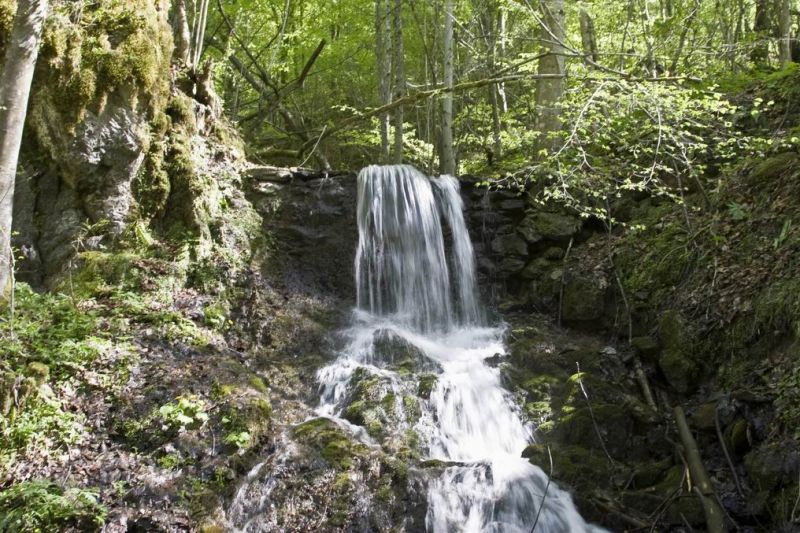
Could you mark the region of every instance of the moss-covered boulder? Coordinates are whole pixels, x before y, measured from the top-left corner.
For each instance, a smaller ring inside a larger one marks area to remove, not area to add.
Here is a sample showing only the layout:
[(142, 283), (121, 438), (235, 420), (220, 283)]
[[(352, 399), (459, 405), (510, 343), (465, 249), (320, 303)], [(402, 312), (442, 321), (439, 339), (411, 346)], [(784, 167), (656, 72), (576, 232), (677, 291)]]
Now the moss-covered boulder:
[(341, 427), (335, 422), (328, 418), (315, 418), (297, 425), (292, 431), (292, 436), (295, 441), (313, 450), (332, 467), (338, 469), (347, 469), (352, 468), (356, 459), (365, 457), (369, 450), (365, 445), (356, 441)]
[(580, 220), (575, 217), (561, 213), (557, 213), (540, 211), (529, 212), (519, 225), (517, 231), (527, 243), (533, 244), (542, 240), (546, 240), (558, 242), (567, 242), (580, 231), (581, 225)]
[(561, 316), (563, 321), (574, 323), (585, 323), (598, 321), (603, 317), (606, 297), (609, 287), (608, 281), (603, 276), (595, 275), (582, 275), (566, 275), (563, 290), (563, 298), (561, 304)]
[(510, 234), (501, 235), (492, 240), (491, 245), (492, 252), (503, 257), (510, 256), (523, 257), (527, 255), (528, 251), (527, 242), (517, 235), (512, 233)]
[(391, 330), (382, 329), (375, 332), (373, 336), (373, 363), (385, 366), (403, 375), (428, 371), (437, 371), (439, 368), (437, 364), (429, 358), (418, 348), (399, 336)]
[(663, 349), (658, 361), (659, 366), (666, 379), (673, 388), (682, 393), (688, 393), (696, 388), (700, 377), (700, 366), (695, 359), (692, 350), (692, 340), (691, 333), (684, 319), (678, 311), (670, 310), (663, 313), (659, 320), (658, 330)]
[(399, 422), (414, 414), (405, 410), (403, 398), (396, 393), (390, 380), (384, 376), (374, 374), (365, 368), (359, 368), (354, 373), (350, 381), (347, 399), (347, 404), (342, 413), (342, 417), (354, 424), (364, 427), (370, 436), (380, 439), (387, 437)]

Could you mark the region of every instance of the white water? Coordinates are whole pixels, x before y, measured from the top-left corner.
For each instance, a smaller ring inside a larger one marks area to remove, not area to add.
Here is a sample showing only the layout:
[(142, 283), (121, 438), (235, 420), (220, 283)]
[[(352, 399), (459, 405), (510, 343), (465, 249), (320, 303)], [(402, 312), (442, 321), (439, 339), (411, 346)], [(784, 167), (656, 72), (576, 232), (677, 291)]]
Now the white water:
[(518, 409), (501, 384), (499, 371), (484, 364), (484, 359), (504, 352), (501, 328), (483, 325), (476, 295), (474, 259), (471, 242), (463, 218), (457, 179), (447, 176), (431, 180), (409, 166), (369, 166), (358, 175), (358, 218), (359, 244), (355, 262), (358, 307), (353, 327), (345, 333), (350, 342), (336, 361), (318, 372), (321, 390), (320, 414), (337, 417), (347, 405), (348, 384), (358, 367), (385, 378), (398, 400), (416, 378), (390, 371), (390, 363), (376, 347), (375, 339), (388, 333), (418, 349), (428, 360), (427, 371), (434, 369), (438, 379), (429, 399), (421, 401), (422, 416), (412, 427), (421, 437), (426, 457), (451, 463), (428, 483), (426, 527), (431, 532), (530, 532), (535, 523), (537, 532), (578, 532), (595, 530), (581, 519), (568, 493), (549, 483), (544, 472), (521, 457), (521, 453), (531, 440), (531, 430), (521, 422)]

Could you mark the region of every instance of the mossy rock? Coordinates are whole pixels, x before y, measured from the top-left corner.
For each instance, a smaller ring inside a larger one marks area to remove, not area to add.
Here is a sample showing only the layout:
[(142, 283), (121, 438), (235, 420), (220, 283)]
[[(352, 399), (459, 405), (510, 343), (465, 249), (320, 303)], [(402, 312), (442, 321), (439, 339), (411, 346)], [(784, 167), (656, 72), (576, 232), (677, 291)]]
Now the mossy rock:
[(792, 441), (785, 441), (766, 444), (749, 452), (744, 459), (745, 470), (756, 490), (769, 492), (785, 484), (796, 480), (800, 466), (800, 454), (797, 443)]
[(701, 369), (691, 352), (693, 337), (683, 318), (678, 311), (668, 310), (660, 316), (658, 328), (659, 337), (663, 346), (663, 350), (658, 362), (660, 369), (671, 386), (676, 390), (682, 393), (692, 392), (698, 384)]
[[(566, 445), (562, 446), (551, 446), (550, 451), (553, 461), (553, 479), (564, 483), (576, 489), (595, 487), (603, 484), (603, 480), (609, 479), (610, 467), (608, 460), (600, 450), (589, 449), (574, 445)], [(525, 448), (522, 453), (522, 457), (526, 458), (533, 464), (549, 473), (549, 456), (547, 446), (540, 444), (534, 444)]]
[(315, 418), (302, 423), (295, 427), (292, 431), (292, 435), (295, 441), (316, 450), (323, 459), (336, 469), (349, 469), (353, 467), (355, 461), (366, 456), (369, 451), (365, 445), (355, 441), (337, 424), (333, 420), (326, 418)]
[(747, 182), (755, 185), (769, 183), (776, 179), (788, 174), (800, 167), (800, 156), (795, 152), (784, 152), (770, 157), (759, 162), (752, 168), (747, 178)]
[(383, 329), (375, 332), (373, 339), (373, 353), (376, 361), (401, 374), (407, 375), (424, 371), (435, 371), (440, 370), (439, 366), (416, 347), (390, 330)]
[(608, 289), (608, 282), (603, 278), (580, 275), (567, 278), (563, 291), (563, 299), (561, 305), (561, 317), (566, 322), (576, 323), (598, 321), (603, 317), (605, 306), (605, 300)]
[(518, 233), (530, 244), (536, 243), (544, 239), (559, 242), (567, 242), (580, 231), (582, 225), (580, 220), (575, 217), (561, 213), (557, 213), (537, 211), (538, 212), (529, 212), (517, 228)]
[(47, 382), (50, 372), (48, 365), (40, 362), (31, 362), (26, 367), (23, 374), (33, 379), (37, 387)]
[(430, 396), (438, 381), (438, 376), (434, 374), (422, 374), (418, 380), (417, 393), (419, 397), (426, 400), (430, 399)]

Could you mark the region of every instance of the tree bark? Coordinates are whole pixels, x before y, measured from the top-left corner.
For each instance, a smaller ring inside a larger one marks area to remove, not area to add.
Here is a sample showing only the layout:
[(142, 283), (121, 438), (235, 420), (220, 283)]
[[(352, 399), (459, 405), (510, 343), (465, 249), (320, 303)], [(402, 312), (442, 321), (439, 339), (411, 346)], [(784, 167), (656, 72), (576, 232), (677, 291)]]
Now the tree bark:
[[(389, 13), (390, 7), (386, 0), (375, 0), (376, 14), (375, 26), (376, 38), (376, 61), (380, 106), (386, 105), (391, 102), (391, 63), (389, 55), (391, 38)], [(381, 156), (382, 162), (388, 161), (390, 156), (389, 131), (390, 127), (390, 117), (388, 113), (379, 116), (381, 147)]]
[(209, 5), (209, 0), (201, 0), (200, 8), (198, 13), (195, 13), (196, 23), (196, 31), (194, 37), (194, 48), (192, 58), (192, 68), (197, 69), (202, 55), (205, 37), (205, 33), (207, 24), (208, 9)]
[(443, 41), (444, 55), (444, 86), (447, 91), (442, 100), (442, 114), (440, 168), (442, 174), (455, 175), (456, 171), (455, 153), (453, 139), (453, 94), (452, 90), (454, 79), (454, 73), (453, 18), (454, 0), (445, 0), (445, 17)]
[[(395, 0), (393, 14), (394, 44), (394, 65), (395, 76), (394, 101), (403, 101), (406, 92), (405, 67), (403, 37), (402, 4), (402, 0)], [(403, 143), (404, 105), (398, 105), (395, 110), (394, 119), (395, 124), (393, 162), (399, 164), (403, 162)]]
[(564, 0), (543, 0), (540, 36), (546, 53), (538, 60), (538, 75), (552, 76), (541, 78), (537, 81), (536, 100), (537, 131), (542, 135), (539, 144), (540, 149), (552, 150), (558, 147), (559, 143), (552, 134), (561, 130), (559, 102), (564, 92), (565, 50), (563, 44), (565, 39), (564, 20)]
[(173, 29), (175, 44), (174, 56), (176, 61), (180, 62), (188, 66), (190, 61), (191, 38), (190, 33), (185, 0), (176, 0), (174, 5), (173, 22)]
[(48, 0), (18, 0), (16, 16), (6, 52), (0, 80), (0, 300), (5, 299), (13, 281), (13, 259), (10, 241), (12, 222), (14, 187), (19, 154), (31, 85), (45, 19), (48, 11)]
[(592, 62), (596, 63), (599, 61), (599, 57), (594, 26), (593, 21), (585, 8), (581, 7), (579, 13), (580, 30), (583, 52), (587, 58), (591, 59)]
[(780, 44), (779, 48), (780, 54), (780, 63), (783, 68), (787, 67), (792, 62), (791, 31), (791, 14), (792, 0), (781, 0), (779, 19), (779, 26)]

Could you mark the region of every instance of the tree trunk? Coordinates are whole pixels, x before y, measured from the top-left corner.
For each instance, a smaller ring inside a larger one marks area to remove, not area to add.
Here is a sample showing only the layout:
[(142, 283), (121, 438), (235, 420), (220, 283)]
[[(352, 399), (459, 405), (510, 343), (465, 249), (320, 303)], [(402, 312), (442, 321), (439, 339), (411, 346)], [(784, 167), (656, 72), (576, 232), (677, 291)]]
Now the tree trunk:
[(207, 23), (209, 0), (201, 0), (200, 8), (197, 14), (195, 12), (196, 24), (196, 32), (194, 36), (194, 47), (192, 59), (192, 66), (194, 70), (197, 70), (202, 55)]
[[(395, 0), (393, 14), (394, 44), (394, 64), (395, 76), (394, 101), (400, 100), (405, 96), (406, 90), (405, 70), (402, 19), (402, 0)], [(398, 164), (403, 163), (403, 138), (404, 110), (402, 104), (396, 108), (394, 117), (395, 121), (393, 161)]]
[(173, 17), (173, 29), (175, 45), (174, 57), (176, 61), (188, 66), (190, 61), (191, 38), (190, 33), (185, 0), (176, 0), (175, 3)]
[[(389, 18), (390, 6), (385, 0), (375, 0), (376, 14), (375, 26), (376, 38), (376, 61), (379, 90), (379, 99), (381, 107), (391, 102), (391, 64), (389, 55), (391, 35)], [(389, 134), (390, 124), (390, 117), (388, 113), (379, 116), (381, 145), (381, 158), (382, 162), (388, 161), (390, 156)]]
[[(456, 171), (455, 153), (453, 139), (453, 91), (447, 91), (442, 100), (442, 114), (440, 168), (442, 174), (455, 175)], [(452, 90), (454, 79), (454, 57), (453, 32), (454, 20), (453, 16), (454, 4), (453, 0), (445, 0), (445, 17), (443, 41), (444, 57), (444, 87)]]
[[(500, 9), (498, 15), (498, 23), (499, 41), (500, 57), (502, 61), (506, 55), (506, 35), (507, 17), (505, 9)], [(505, 89), (505, 84), (500, 82), (497, 86), (497, 90), (500, 100), (502, 110), (503, 114), (508, 112), (508, 102)]]
[(537, 82), (536, 97), (537, 130), (542, 135), (539, 144), (540, 149), (552, 150), (558, 147), (560, 142), (552, 135), (561, 129), (559, 103), (564, 91), (564, 82), (563, 77), (565, 72), (563, 43), (565, 39), (564, 22), (564, 0), (545, 0), (541, 3), (543, 12), (542, 26), (540, 34), (546, 54), (541, 57), (538, 62), (538, 74), (552, 77), (539, 78)]
[(780, 53), (780, 63), (783, 68), (787, 67), (792, 62), (791, 31), (791, 10), (792, 0), (781, 0), (779, 17)]
[(10, 241), (12, 222), (14, 187), (19, 153), (27, 109), (28, 100), (44, 23), (48, 8), (48, 0), (18, 0), (16, 16), (6, 52), (2, 72), (0, 76), (0, 300), (5, 299), (13, 281), (13, 259)]
[(769, 35), (770, 25), (769, 9), (768, 0), (756, 0), (755, 15), (753, 29), (755, 40), (755, 44), (751, 52), (751, 60), (758, 65), (762, 65), (767, 62), (769, 55), (769, 48), (767, 42)]
[(598, 63), (599, 59), (594, 26), (593, 21), (588, 13), (584, 8), (580, 8), (579, 15), (581, 38), (584, 56), (589, 59), (594, 63)]

